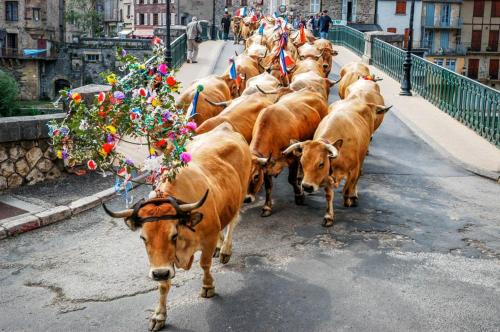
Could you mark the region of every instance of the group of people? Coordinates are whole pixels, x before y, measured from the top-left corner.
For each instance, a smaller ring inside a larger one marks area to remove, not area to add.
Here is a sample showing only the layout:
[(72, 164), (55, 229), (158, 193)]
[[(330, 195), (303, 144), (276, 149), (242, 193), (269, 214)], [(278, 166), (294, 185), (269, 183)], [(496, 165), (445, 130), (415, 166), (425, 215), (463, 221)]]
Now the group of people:
[(331, 18), (328, 14), (328, 10), (324, 10), (324, 11), (315, 15), (315, 16), (311, 15), (305, 24), (305, 27), (310, 30), (315, 32), (315, 34), (319, 33), (320, 38), (327, 39), (328, 33), (330, 26), (333, 22)]

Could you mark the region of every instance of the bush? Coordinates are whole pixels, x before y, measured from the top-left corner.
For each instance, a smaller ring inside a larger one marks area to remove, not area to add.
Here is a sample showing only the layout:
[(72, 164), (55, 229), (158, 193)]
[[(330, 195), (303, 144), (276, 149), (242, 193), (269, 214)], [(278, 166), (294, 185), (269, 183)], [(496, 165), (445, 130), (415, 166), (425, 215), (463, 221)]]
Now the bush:
[(5, 117), (10, 116), (17, 113), (19, 109), (18, 98), (19, 92), (19, 88), (17, 83), (14, 78), (7, 73), (0, 70), (0, 116)]

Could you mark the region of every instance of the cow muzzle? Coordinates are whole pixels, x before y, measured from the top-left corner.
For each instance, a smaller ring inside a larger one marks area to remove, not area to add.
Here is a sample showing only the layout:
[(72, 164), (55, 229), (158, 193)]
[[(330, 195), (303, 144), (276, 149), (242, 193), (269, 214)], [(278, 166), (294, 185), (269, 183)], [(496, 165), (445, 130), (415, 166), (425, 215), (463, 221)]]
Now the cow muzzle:
[(317, 186), (311, 184), (305, 183), (303, 181), (302, 186), (304, 190), (305, 191), (309, 193), (312, 193), (318, 190)]
[(244, 200), (244, 203), (252, 203), (254, 202), (256, 198), (255, 199), (255, 195), (247, 194)]
[(160, 268), (151, 268), (149, 273), (151, 278), (156, 281), (164, 281), (169, 280), (175, 277), (175, 269), (172, 267), (164, 267)]

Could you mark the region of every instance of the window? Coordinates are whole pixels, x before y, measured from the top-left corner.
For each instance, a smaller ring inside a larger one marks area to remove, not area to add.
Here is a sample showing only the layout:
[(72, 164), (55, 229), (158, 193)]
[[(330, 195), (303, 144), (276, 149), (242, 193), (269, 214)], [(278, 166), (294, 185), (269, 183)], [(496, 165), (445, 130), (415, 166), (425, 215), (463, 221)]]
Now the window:
[(498, 59), (490, 59), (489, 71), (489, 75), (490, 79), (493, 79), (497, 80), (499, 76), (499, 64), (500, 60)]
[(493, 0), (492, 3), (491, 12), (491, 16), (494, 17), (500, 17), (500, 0)]
[(8, 1), (5, 3), (6, 7), (6, 21), (18, 21), (18, 2), (16, 1)]
[(241, 0), (241, 6), (247, 6), (248, 5), (247, 0)]
[(159, 24), (158, 21), (158, 14), (154, 13), (156, 14), (153, 14), (153, 25), (157, 26)]
[(32, 11), (32, 19), (35, 21), (39, 21), (40, 19), (40, 8), (33, 8)]
[(441, 26), (445, 26), (446, 27), (450, 25), (450, 4), (442, 4), (440, 15), (440, 20)]
[(100, 58), (99, 54), (86, 54), (86, 61), (89, 62), (98, 62)]
[(139, 25), (145, 25), (145, 15), (142, 13), (140, 13), (139, 16)]
[(456, 59), (447, 59), (446, 62), (446, 68), (452, 71), (455, 71), (456, 69)]
[(472, 31), (471, 50), (474, 51), (480, 51), (481, 49), (482, 30), (474, 30)]
[(138, 0), (138, 4), (144, 4), (144, 0)]
[(484, 0), (474, 0), (473, 15), (473, 17), (483, 17), (484, 11)]
[(469, 78), (476, 79), (478, 78), (479, 60), (480, 59), (469, 59), (468, 64), (468, 73), (467, 75)]
[(499, 30), (490, 30), (489, 33), (488, 47), (487, 51), (494, 52), (498, 51), (499, 37)]
[(232, 6), (232, 0), (226, 0), (225, 2), (225, 6), (228, 7)]
[(406, 15), (406, 0), (404, 1), (398, 1), (400, 0), (396, 1), (396, 11), (395, 13), (399, 15)]
[(7, 33), (7, 52), (13, 55), (17, 53), (18, 43), (18, 35), (14, 33)]
[(435, 58), (434, 61), (435, 64), (441, 66), (443, 66), (444, 60), (443, 58)]
[(158, 0), (153, 0), (153, 4), (157, 4), (158, 2)]
[(319, 13), (320, 9), (320, 0), (311, 0), (310, 3), (310, 12), (313, 13)]
[(396, 33), (397, 33), (397, 29), (393, 27), (389, 27), (391, 28), (387, 28), (387, 32)]
[(131, 12), (131, 7), (129, 4), (127, 7), (127, 18), (130, 18)]

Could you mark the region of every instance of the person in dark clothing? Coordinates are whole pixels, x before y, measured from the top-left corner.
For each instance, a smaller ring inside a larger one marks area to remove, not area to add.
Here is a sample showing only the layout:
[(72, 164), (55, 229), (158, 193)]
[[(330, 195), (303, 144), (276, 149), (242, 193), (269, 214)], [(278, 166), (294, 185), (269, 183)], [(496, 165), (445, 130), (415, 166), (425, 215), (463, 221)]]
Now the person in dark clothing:
[(331, 24), (333, 23), (331, 18), (328, 15), (328, 11), (326, 10), (324, 10), (322, 15), (319, 20), (319, 26), (320, 34), (320, 38), (327, 39), (328, 37), (328, 33), (330, 25)]
[(231, 19), (229, 14), (227, 13), (225, 13), (221, 21), (221, 25), (223, 29), (223, 37), (224, 41), (227, 41), (228, 39), (229, 32), (231, 23)]

